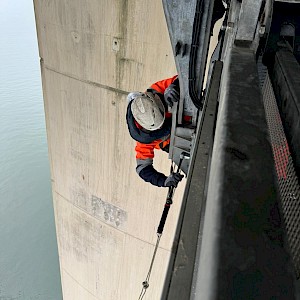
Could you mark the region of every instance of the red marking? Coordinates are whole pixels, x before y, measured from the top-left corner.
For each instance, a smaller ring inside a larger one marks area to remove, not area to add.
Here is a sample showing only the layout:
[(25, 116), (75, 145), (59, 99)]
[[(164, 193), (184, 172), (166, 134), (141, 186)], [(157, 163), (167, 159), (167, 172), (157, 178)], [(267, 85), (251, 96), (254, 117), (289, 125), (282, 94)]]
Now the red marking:
[(286, 179), (287, 177), (287, 167), (289, 159), (290, 154), (289, 147), (286, 140), (285, 140), (283, 144), (279, 145), (272, 145), (273, 149), (275, 163), (277, 174), (279, 179)]

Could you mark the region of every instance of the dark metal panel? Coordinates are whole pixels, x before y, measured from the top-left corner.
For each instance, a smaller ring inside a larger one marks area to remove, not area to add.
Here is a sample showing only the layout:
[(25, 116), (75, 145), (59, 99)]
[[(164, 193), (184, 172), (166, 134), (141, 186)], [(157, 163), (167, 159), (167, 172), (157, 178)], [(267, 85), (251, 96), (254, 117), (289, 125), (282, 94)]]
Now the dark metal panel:
[(278, 42), (282, 40), (282, 34), (285, 34), (282, 31), (283, 27), (287, 25), (294, 27), (295, 32), (295, 36), (291, 37), (285, 36), (285, 39), (289, 41), (293, 48), (293, 52), (298, 62), (300, 63), (300, 13), (299, 15), (300, 7), (300, 0), (291, 2), (281, 1), (275, 1), (273, 7), (272, 22), (270, 30), (267, 37), (267, 41), (265, 51), (264, 60), (268, 65), (268, 61), (273, 59), (274, 54), (279, 48)]
[(220, 104), (212, 158), (206, 207), (202, 243), (199, 266), (198, 280), (196, 284), (196, 299), (206, 300), (219, 299), (295, 299), (294, 278), (290, 256), (285, 246), (285, 233), (279, 204), (274, 165), (256, 66), (254, 54), (250, 49), (242, 48), (234, 48), (231, 53), (227, 70), (223, 77), (225, 83), (220, 95)]

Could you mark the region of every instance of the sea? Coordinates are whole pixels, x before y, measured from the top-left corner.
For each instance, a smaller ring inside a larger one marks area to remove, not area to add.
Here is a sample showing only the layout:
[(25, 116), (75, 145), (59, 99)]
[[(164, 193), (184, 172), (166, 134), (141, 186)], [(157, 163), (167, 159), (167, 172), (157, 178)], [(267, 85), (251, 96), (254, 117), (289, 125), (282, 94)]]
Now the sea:
[(0, 7), (0, 300), (61, 300), (62, 296), (57, 244), (55, 228), (48, 155), (43, 100), (40, 67), (33, 1), (27, 0), (0, 0)]

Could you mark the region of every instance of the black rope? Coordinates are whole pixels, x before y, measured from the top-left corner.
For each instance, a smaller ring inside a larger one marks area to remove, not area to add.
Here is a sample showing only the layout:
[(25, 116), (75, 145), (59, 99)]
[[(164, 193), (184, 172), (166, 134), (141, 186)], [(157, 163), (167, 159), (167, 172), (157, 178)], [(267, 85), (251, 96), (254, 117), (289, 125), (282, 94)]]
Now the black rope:
[(173, 202), (172, 199), (174, 191), (175, 188), (171, 187), (169, 190), (168, 194), (164, 208), (159, 225), (157, 230), (157, 234), (162, 234), (166, 220), (170, 207)]
[[(172, 201), (174, 193), (174, 192), (176, 188), (172, 186), (170, 187), (169, 188), (168, 193), (165, 204), (164, 208), (159, 225), (157, 230), (157, 234), (160, 235), (162, 234), (166, 220), (171, 204), (172, 206), (173, 200)], [(177, 173), (179, 173), (183, 159), (187, 157), (186, 155), (190, 156), (189, 155), (188, 153), (182, 152), (180, 156), (180, 160), (177, 169)], [(173, 165), (171, 168), (172, 173), (171, 174), (173, 173)]]

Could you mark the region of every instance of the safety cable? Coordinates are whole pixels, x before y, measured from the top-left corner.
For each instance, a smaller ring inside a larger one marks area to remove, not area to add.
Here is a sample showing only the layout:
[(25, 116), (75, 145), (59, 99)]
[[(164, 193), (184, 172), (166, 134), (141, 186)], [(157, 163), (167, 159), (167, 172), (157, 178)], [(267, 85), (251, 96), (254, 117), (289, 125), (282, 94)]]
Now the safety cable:
[[(163, 212), (160, 221), (157, 231), (157, 240), (152, 258), (148, 273), (147, 274), (145, 281), (142, 282), (143, 287), (139, 296), (138, 300), (142, 300), (145, 294), (147, 289), (149, 286), (149, 282), (152, 269), (154, 261), (158, 248), (159, 244), (163, 231), (166, 220), (170, 207), (173, 202), (172, 199), (176, 188), (174, 186), (170, 186), (168, 190), (168, 194), (166, 200)], [(180, 160), (177, 169), (176, 173), (180, 173), (180, 170), (183, 159), (189, 159), (190, 157), (189, 153), (183, 151), (180, 155)], [(173, 163), (172, 161), (171, 168), (171, 175), (173, 172)]]
[(157, 240), (153, 255), (150, 266), (148, 273), (145, 280), (142, 284), (143, 286), (142, 290), (138, 299), (138, 300), (142, 300), (146, 292), (146, 291), (149, 286), (149, 282), (152, 269), (154, 261), (159, 244), (161, 237), (162, 234), (157, 233)]

